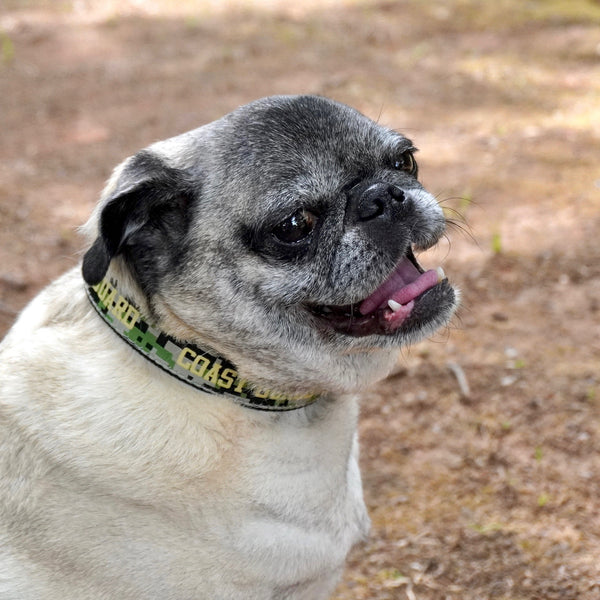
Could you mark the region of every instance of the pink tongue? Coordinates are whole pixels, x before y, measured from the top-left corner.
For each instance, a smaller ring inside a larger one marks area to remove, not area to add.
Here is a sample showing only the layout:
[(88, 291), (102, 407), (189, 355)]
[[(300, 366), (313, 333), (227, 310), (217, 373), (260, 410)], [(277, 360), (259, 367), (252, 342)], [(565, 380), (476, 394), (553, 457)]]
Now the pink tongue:
[(404, 258), (400, 263), (397, 268), (387, 280), (368, 297), (362, 302), (359, 309), (362, 315), (366, 315), (379, 308), (385, 307), (390, 299), (403, 305), (407, 304), (425, 291), (437, 284), (438, 280), (438, 274), (434, 269), (421, 274), (418, 270), (408, 258)]

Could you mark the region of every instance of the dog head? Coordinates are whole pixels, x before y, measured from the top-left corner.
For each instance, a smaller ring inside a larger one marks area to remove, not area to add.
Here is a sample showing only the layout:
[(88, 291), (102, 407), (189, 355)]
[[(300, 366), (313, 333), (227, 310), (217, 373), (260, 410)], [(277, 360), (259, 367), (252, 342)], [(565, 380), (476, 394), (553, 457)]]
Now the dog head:
[(248, 380), (279, 390), (346, 392), (384, 375), (396, 359), (397, 348), (425, 337), (449, 320), (456, 303), (452, 286), (433, 271), (423, 272), (412, 252), (434, 246), (445, 229), (445, 219), (436, 201), (418, 182), (413, 143), (402, 135), (377, 124), (351, 108), (318, 96), (271, 97), (251, 103), (204, 127), (153, 145), (129, 159), (117, 169), (87, 227), (93, 242), (83, 261), (83, 275), (88, 284), (98, 283), (108, 272), (135, 281), (136, 299), (148, 307), (156, 324), (171, 335), (210, 348), (229, 359)]

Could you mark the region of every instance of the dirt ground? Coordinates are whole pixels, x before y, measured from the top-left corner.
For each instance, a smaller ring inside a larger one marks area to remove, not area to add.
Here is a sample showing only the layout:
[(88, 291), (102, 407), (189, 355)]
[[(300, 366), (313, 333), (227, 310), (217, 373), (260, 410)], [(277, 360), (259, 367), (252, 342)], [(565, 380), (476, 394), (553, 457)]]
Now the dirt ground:
[(143, 146), (207, 122), (252, 99), (269, 94), (308, 92), (332, 96), (409, 135), (418, 147), (422, 178), (456, 223), (437, 250), (421, 258), (426, 266), (442, 263), (450, 279), (462, 289), (462, 309), (449, 329), (402, 353), (395, 375), (365, 395), (361, 422), (363, 483), (372, 519), (372, 536), (354, 551), (334, 599), (481, 600), (591, 600), (600, 598), (600, 29), (600, 2), (589, 0), (397, 0), (332, 0), (243, 2), (140, 0), (0, 0), (0, 337), (29, 298), (54, 277), (77, 262), (81, 244), (75, 228), (85, 220), (113, 166)]

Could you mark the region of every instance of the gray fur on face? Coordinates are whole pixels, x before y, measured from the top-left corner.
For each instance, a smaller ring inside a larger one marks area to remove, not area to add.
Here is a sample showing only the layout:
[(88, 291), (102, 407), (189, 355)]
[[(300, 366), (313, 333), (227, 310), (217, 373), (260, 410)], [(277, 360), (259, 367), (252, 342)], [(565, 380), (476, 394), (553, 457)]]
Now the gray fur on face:
[[(271, 97), (243, 107), (213, 123), (150, 147), (124, 162), (109, 185), (88, 228), (96, 239), (85, 257), (83, 270), (86, 281), (93, 284), (116, 268), (131, 275), (158, 325), (168, 332), (201, 345), (208, 345), (234, 363), (246, 379), (280, 390), (344, 392), (382, 376), (395, 360), (395, 348), (426, 336), (448, 321), (456, 303), (453, 291), (447, 282), (426, 293), (405, 325), (391, 334), (347, 335), (324, 326), (309, 307), (357, 305), (382, 284), (411, 246), (421, 250), (437, 243), (446, 222), (437, 203), (400, 159), (415, 150), (410, 140), (373, 122), (350, 107), (317, 96)], [(297, 221), (309, 214), (310, 232), (300, 240), (284, 241), (277, 235), (297, 234)], [(384, 193), (369, 199), (370, 190), (382, 188)], [(388, 200), (390, 189), (399, 201)]]

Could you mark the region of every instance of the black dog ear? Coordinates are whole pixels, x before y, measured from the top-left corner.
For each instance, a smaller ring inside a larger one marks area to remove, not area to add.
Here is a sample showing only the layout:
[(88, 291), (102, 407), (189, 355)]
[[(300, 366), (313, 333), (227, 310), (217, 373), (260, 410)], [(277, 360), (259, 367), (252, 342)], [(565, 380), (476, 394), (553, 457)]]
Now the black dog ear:
[(82, 273), (84, 279), (88, 285), (95, 285), (103, 279), (108, 269), (112, 257), (107, 248), (105, 241), (101, 235), (94, 242), (90, 249), (85, 253), (82, 266)]
[(85, 282), (93, 286), (103, 279), (113, 258), (121, 254), (142, 286), (151, 285), (160, 270), (170, 263), (170, 257), (175, 251), (175, 246), (180, 245), (188, 225), (188, 211), (194, 192), (186, 173), (168, 166), (157, 156), (143, 150), (128, 163), (119, 177), (116, 188), (101, 210), (98, 236), (83, 258), (82, 272)]

